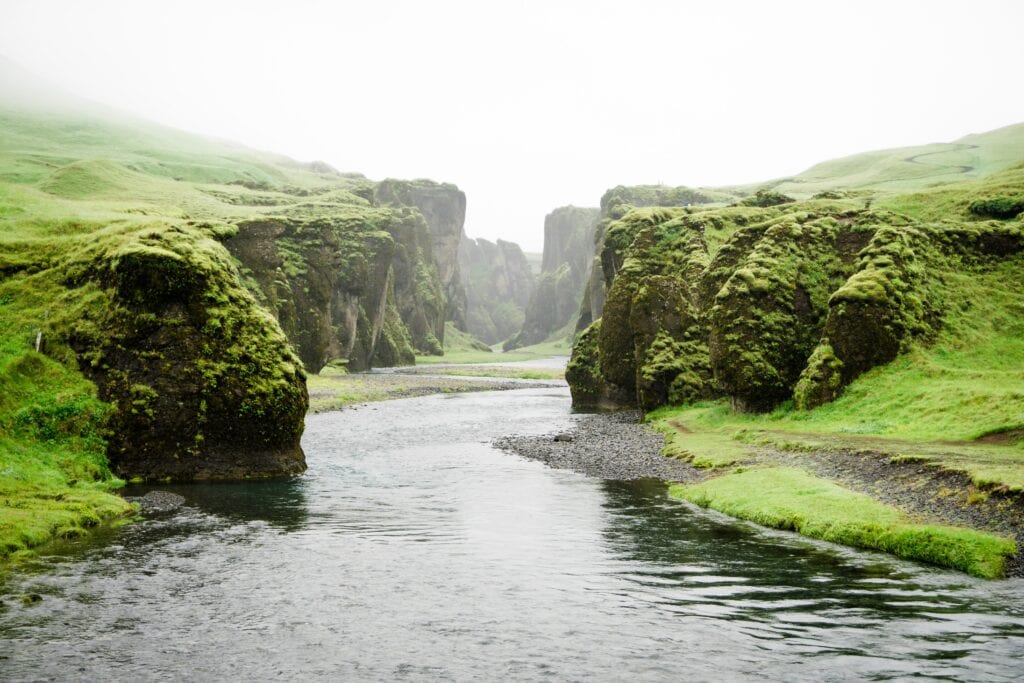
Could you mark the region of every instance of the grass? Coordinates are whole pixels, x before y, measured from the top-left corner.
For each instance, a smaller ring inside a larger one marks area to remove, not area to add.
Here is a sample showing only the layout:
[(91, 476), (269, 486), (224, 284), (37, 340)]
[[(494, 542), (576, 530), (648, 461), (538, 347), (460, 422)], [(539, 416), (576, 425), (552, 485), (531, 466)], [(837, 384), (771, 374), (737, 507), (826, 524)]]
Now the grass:
[(732, 434), (715, 431), (692, 432), (681, 423), (669, 420), (655, 422), (655, 428), (665, 436), (665, 444), (660, 452), (664, 456), (689, 462), (699, 468), (716, 468), (727, 467), (747, 459), (750, 455), (748, 449), (734, 438)]
[(795, 468), (773, 467), (723, 475), (698, 484), (672, 486), (669, 492), (672, 496), (768, 527), (796, 531), (809, 537), (856, 547), (883, 551), (904, 558), (956, 569), (984, 578), (998, 578), (1004, 575), (1007, 558), (1016, 552), (1016, 545), (1012, 540), (989, 533), (965, 528), (919, 523), (896, 509)]
[(477, 365), (489, 363), (503, 363), (536, 360), (557, 356), (568, 356), (571, 352), (571, 345), (566, 339), (559, 339), (517, 349), (510, 352), (486, 352), (469, 349), (462, 349), (446, 352), (444, 356), (416, 356), (416, 365), (449, 364), (458, 364)]
[(436, 375), (501, 378), (533, 380), (560, 380), (565, 378), (565, 370), (557, 369), (533, 368), (525, 367), (521, 368), (505, 366), (485, 365), (461, 365), (457, 367), (434, 367), (429, 369), (429, 374)]
[[(770, 185), (775, 191), (801, 198), (828, 190), (867, 190), (890, 194), (919, 190), (927, 187), (983, 177), (1004, 169), (1024, 159), (1024, 124), (1017, 124), (979, 134), (969, 135), (952, 142), (873, 151), (819, 163), (795, 176), (778, 180)], [(752, 192), (762, 185), (719, 189)]]
[(112, 476), (107, 466), (102, 426), (108, 407), (96, 399), (94, 386), (60, 364), (25, 347), (20, 349), (17, 338), (0, 335), (0, 430), (0, 560), (19, 555), (32, 548), (57, 538), (76, 538), (97, 525), (128, 516), (133, 512), (132, 506), (110, 491), (125, 483)]
[(309, 393), (309, 410), (314, 413), (342, 409), (359, 404), (437, 394), (493, 390), (494, 383), (483, 379), (475, 380), (469, 377), (448, 377), (426, 376), (419, 374), (357, 374), (344, 374), (312, 375), (307, 378)]

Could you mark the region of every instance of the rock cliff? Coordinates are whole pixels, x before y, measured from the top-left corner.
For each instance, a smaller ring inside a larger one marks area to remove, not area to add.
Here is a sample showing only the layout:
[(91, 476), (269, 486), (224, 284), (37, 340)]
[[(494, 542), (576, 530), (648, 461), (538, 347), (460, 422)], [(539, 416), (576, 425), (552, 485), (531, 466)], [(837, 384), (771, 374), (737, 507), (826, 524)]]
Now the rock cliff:
[[(126, 478), (187, 480), (268, 477), (299, 473), (306, 467), (299, 443), (308, 401), (304, 375), (334, 361), (355, 369), (414, 362), (414, 352), (441, 353), (446, 313), (465, 314), (457, 259), (466, 199), (456, 187), (427, 181), (374, 183), (359, 175), (340, 173), (322, 162), (306, 164), (126, 118), (107, 119), (56, 112), (25, 111), (0, 102), (0, 125), (18, 136), (0, 139), (5, 167), (21, 169), (0, 178), (6, 208), (0, 214), (5, 240), (0, 255), (0, 373), (10, 357), (32, 377), (32, 387), (50, 384), (55, 360), (68, 383), (95, 388), (91, 401), (80, 401), (96, 434), (81, 452), (105, 453), (113, 472)], [(2, 403), (3, 415), (31, 415), (25, 434), (78, 433), (75, 405), (64, 405), (60, 391), (44, 410), (31, 392)], [(34, 351), (36, 334), (48, 362)]]
[(444, 320), (452, 320), (459, 329), (465, 329), (467, 300), (459, 265), (459, 246), (462, 240), (466, 208), (466, 195), (454, 185), (424, 180), (411, 181), (388, 179), (378, 184), (374, 192), (375, 202), (381, 206), (415, 207), (423, 216), (430, 231), (433, 255), (446, 304), (446, 309), (438, 327), (430, 329), (432, 333), (443, 346), (444, 339)]
[(525, 310), (534, 286), (534, 278), (527, 260), (519, 245), (499, 239), (496, 243), (483, 239), (464, 238), (459, 249), (460, 270), (467, 295), (466, 320), (466, 331), (488, 344), (495, 344), (508, 338), (520, 329), (523, 323)]
[(545, 217), (544, 234), (544, 245), (541, 274), (526, 309), (522, 327), (516, 336), (508, 340), (504, 347), (508, 350), (541, 342), (570, 323), (578, 312), (592, 252), (594, 231), (599, 217), (599, 209), (568, 206), (556, 209)]
[[(110, 406), (106, 424), (106, 452), (113, 472), (126, 478), (192, 480), (257, 478), (296, 474), (306, 469), (300, 442), (307, 403), (304, 369), (273, 318), (264, 311), (242, 285), (228, 251), (218, 242), (231, 232), (202, 223), (169, 224), (153, 221), (64, 235), (46, 252), (30, 241), (6, 251), (3, 287), (20, 305), (19, 314), (38, 321), (43, 351), (50, 357), (78, 370), (95, 384), (97, 397)], [(57, 406), (33, 419), (74, 421), (73, 406)]]
[(592, 260), (587, 266), (586, 280), (575, 331), (580, 332), (602, 316), (607, 290), (621, 263), (622, 251), (628, 244), (622, 244), (621, 239), (606, 245), (606, 235), (611, 224), (625, 216), (632, 208), (649, 207), (686, 207), (718, 202), (729, 202), (736, 198), (732, 195), (712, 190), (691, 188), (684, 186), (672, 187), (660, 186), (617, 186), (606, 191), (600, 201), (600, 214), (594, 234), (594, 242), (590, 255)]
[(952, 284), (956, 273), (987, 272), (1024, 254), (1024, 228), (1019, 221), (948, 220), (936, 224), (893, 211), (866, 209), (863, 201), (827, 198), (783, 202), (745, 203), (723, 209), (669, 208), (635, 208), (605, 223), (600, 256), (602, 286), (607, 292), (600, 320), (588, 326), (577, 342), (567, 373), (576, 406), (637, 405), (643, 409), (727, 396), (736, 411), (767, 411), (790, 399), (800, 408), (813, 408), (834, 398), (860, 374), (896, 358), (913, 343), (925, 343), (943, 326), (947, 311), (978, 304)]

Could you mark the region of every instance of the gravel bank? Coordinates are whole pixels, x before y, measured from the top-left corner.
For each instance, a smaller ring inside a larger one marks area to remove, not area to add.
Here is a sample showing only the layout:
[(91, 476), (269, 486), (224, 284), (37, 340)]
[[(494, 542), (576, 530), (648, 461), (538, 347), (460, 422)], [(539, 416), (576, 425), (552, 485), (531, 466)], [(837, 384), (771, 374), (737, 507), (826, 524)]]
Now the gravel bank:
[(588, 414), (576, 416), (573, 430), (564, 433), (539, 436), (506, 436), (494, 441), (495, 447), (517, 454), (528, 459), (541, 461), (553, 468), (573, 470), (587, 475), (606, 479), (623, 480), (654, 478), (672, 481), (693, 482), (703, 479), (704, 475), (689, 464), (661, 456), (662, 436), (639, 422), (639, 413), (634, 410), (608, 414)]

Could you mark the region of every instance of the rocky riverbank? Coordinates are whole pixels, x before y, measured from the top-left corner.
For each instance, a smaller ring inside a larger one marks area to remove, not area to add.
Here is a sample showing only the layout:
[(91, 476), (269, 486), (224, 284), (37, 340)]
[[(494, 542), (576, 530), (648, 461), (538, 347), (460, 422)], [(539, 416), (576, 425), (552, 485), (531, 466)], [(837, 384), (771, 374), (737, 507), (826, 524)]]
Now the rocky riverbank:
[[(880, 448), (861, 450), (837, 443), (831, 448), (822, 442), (820, 451), (794, 451), (764, 446), (750, 446), (737, 464), (741, 468), (796, 467), (905, 512), (912, 519), (921, 523), (937, 523), (992, 532), (1014, 538), (1019, 548), (1024, 548), (1024, 500), (1007, 492), (979, 491), (966, 475), (922, 462), (897, 458)], [(507, 436), (494, 441), (496, 447), (559, 469), (568, 469), (598, 478), (625, 480), (655, 478), (673, 482), (696, 483), (733, 471), (734, 467), (698, 468), (689, 463), (662, 455), (663, 436), (646, 425), (640, 424), (638, 411), (623, 411), (615, 413), (578, 415), (570, 431), (539, 436)], [(1019, 552), (1007, 562), (1006, 576), (1024, 577), (1024, 562)]]
[(573, 470), (587, 475), (607, 479), (628, 480), (654, 478), (672, 481), (693, 482), (702, 480), (706, 475), (688, 463), (664, 457), (660, 453), (664, 441), (662, 436), (647, 426), (639, 423), (639, 413), (634, 410), (606, 414), (585, 414), (576, 416), (573, 430), (564, 433), (541, 436), (507, 436), (494, 441), (496, 447), (532, 460), (537, 460), (555, 468)]

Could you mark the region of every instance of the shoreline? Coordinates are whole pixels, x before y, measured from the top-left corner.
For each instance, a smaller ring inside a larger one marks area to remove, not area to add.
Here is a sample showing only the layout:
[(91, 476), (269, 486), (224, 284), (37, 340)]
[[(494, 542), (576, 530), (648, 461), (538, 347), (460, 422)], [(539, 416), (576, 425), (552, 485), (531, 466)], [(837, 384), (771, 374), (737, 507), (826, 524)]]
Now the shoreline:
[[(969, 571), (984, 576), (1024, 577), (1024, 501), (1020, 496), (1000, 491), (979, 492), (966, 474), (943, 469), (926, 462), (896, 457), (880, 450), (826, 449), (791, 451), (765, 446), (741, 447), (718, 467), (696, 467), (686, 460), (698, 459), (703, 434), (692, 435), (698, 445), (693, 455), (677, 448), (687, 435), (668, 439), (648, 425), (640, 423), (638, 411), (580, 415), (571, 430), (562, 435), (524, 436), (511, 435), (495, 440), (495, 447), (550, 466), (605, 479), (632, 479), (653, 478), (684, 485), (672, 487), (673, 496), (770, 527), (801, 531), (803, 526), (827, 515), (815, 509), (795, 511), (801, 523), (776, 523), (769, 519), (771, 509), (790, 491), (780, 489), (777, 496), (763, 500), (764, 490), (745, 489), (719, 505), (706, 496), (701, 486), (713, 481), (719, 484), (743, 474), (799, 470), (811, 476), (809, 480), (853, 497), (869, 498), (871, 504), (899, 515), (899, 521), (889, 525), (893, 529), (910, 525), (947, 530), (954, 528), (1011, 538), (1017, 543), (1017, 552), (1004, 558), (1005, 566), (988, 573)], [(927, 555), (893, 552), (912, 560), (960, 569), (964, 568), (944, 561), (927, 561)], [(831, 540), (868, 549), (888, 551), (869, 542), (843, 542), (840, 534)], [(748, 514), (735, 514), (735, 505), (747, 508)], [(949, 548), (950, 554), (957, 554), (957, 548)], [(965, 547), (974, 539), (963, 540)], [(816, 536), (808, 530), (803, 535)]]
[(307, 380), (309, 396), (309, 407), (307, 415), (339, 410), (354, 409), (363, 404), (438, 394), (462, 393), (481, 391), (503, 391), (527, 388), (565, 387), (565, 380), (551, 379), (536, 379), (486, 375), (468, 376), (402, 372), (359, 373), (310, 376)]

